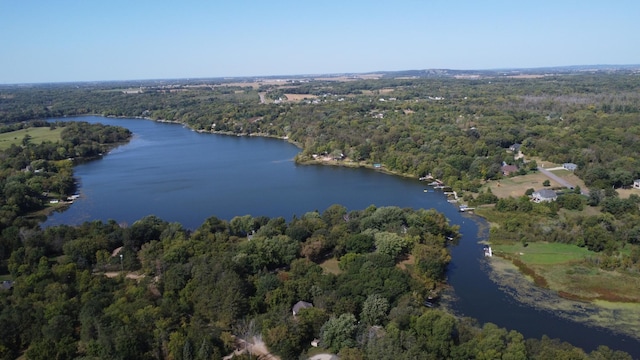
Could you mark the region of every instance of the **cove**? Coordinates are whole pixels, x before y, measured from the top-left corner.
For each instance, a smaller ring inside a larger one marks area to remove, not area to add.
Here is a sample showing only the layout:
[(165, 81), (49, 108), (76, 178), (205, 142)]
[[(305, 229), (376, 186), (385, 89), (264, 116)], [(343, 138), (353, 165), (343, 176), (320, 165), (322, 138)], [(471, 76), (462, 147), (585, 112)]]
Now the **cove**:
[[(424, 192), (425, 184), (417, 180), (392, 176), (370, 169), (296, 165), (293, 160), (299, 149), (285, 141), (269, 138), (224, 136), (198, 133), (177, 124), (162, 123), (138, 119), (122, 119), (88, 116), (53, 120), (98, 122), (126, 127), (135, 134), (130, 142), (115, 149), (101, 159), (78, 165), (73, 169), (79, 184), (80, 198), (66, 211), (53, 214), (41, 225), (45, 227), (61, 224), (75, 225), (87, 221), (112, 219), (118, 222), (131, 224), (146, 215), (155, 215), (169, 222), (180, 222), (185, 228), (196, 229), (210, 216), (228, 220), (244, 215), (292, 218), (314, 210), (323, 211), (333, 204), (341, 204), (349, 210), (363, 209), (371, 205), (434, 209), (445, 214), (452, 224), (459, 224), (462, 237), (458, 246), (451, 247), (452, 259), (448, 269), (448, 281), (455, 290), (450, 306), (457, 315), (475, 318), (481, 323), (491, 322), (505, 328), (519, 331), (527, 338), (539, 338), (543, 335), (564, 340), (589, 352), (600, 345), (628, 352), (635, 358), (640, 358), (640, 339), (563, 318), (554, 313), (521, 302), (490, 279), (487, 261), (478, 242), (487, 236), (486, 224), (479, 218), (458, 212), (456, 207), (447, 202), (442, 192), (431, 190)], [(541, 301), (551, 301), (554, 295), (548, 291)]]

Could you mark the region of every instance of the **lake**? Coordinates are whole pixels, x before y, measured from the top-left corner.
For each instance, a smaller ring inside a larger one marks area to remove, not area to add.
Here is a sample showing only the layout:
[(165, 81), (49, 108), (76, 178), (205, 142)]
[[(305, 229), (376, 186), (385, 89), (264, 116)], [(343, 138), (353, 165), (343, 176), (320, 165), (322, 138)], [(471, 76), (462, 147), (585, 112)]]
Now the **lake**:
[[(314, 210), (323, 211), (333, 204), (341, 204), (349, 210), (363, 209), (371, 205), (435, 209), (445, 214), (451, 223), (460, 225), (462, 237), (459, 245), (451, 248), (452, 260), (448, 272), (448, 281), (455, 290), (455, 298), (450, 305), (457, 314), (478, 319), (480, 323), (491, 322), (505, 328), (519, 331), (526, 337), (540, 338), (543, 334), (566, 341), (590, 351), (601, 344), (631, 353), (635, 358), (640, 358), (640, 340), (564, 318), (518, 301), (489, 278), (487, 264), (479, 240), (482, 220), (459, 212), (455, 206), (449, 203), (442, 192), (430, 189), (425, 194), (425, 184), (417, 180), (387, 175), (375, 170), (322, 166), (295, 165), (293, 158), (300, 150), (293, 145), (279, 139), (214, 135), (195, 132), (181, 125), (137, 119), (122, 119), (88, 116), (58, 120), (90, 121), (126, 127), (135, 134), (129, 144), (118, 147), (102, 158), (75, 167), (75, 175), (79, 182), (79, 198), (68, 210), (51, 215), (43, 225), (74, 224), (95, 220), (113, 220), (130, 224), (147, 215), (155, 215), (169, 222), (180, 222), (185, 228), (196, 229), (211, 215), (226, 220), (245, 215), (292, 218)], [(554, 300), (554, 294), (541, 290), (542, 299)]]

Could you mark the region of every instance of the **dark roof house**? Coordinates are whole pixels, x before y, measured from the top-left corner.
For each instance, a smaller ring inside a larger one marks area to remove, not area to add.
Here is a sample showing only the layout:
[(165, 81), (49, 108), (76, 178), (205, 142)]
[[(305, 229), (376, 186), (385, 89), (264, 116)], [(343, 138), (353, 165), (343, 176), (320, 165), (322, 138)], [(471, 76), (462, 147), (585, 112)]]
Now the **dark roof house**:
[(549, 202), (554, 201), (557, 199), (557, 195), (555, 191), (550, 189), (542, 189), (536, 191), (532, 193), (532, 200), (537, 203), (544, 202)]
[(518, 171), (518, 167), (515, 165), (503, 165), (501, 168), (502, 173), (504, 176), (508, 176)]
[(5, 280), (1, 282), (0, 289), (5, 290), (10, 290), (13, 286), (13, 281), (9, 280)]
[(309, 308), (313, 307), (313, 304), (303, 301), (299, 301), (293, 306), (292, 311), (294, 316), (295, 316), (303, 309)]
[(515, 152), (516, 152), (516, 153), (520, 151), (521, 145), (522, 144), (516, 143), (512, 145), (509, 148), (510, 151)]

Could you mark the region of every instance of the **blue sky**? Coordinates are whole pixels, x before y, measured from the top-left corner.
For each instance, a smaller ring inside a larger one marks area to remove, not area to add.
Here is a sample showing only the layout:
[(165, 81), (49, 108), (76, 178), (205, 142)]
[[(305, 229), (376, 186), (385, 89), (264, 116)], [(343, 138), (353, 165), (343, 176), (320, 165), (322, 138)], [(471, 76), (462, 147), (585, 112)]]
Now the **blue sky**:
[(74, 1), (60, 0), (0, 0), (0, 83), (22, 83), (207, 77), (259, 76), (361, 72), (440, 68), (457, 69), (483, 69), (605, 64), (639, 64), (640, 58), (640, 0), (583, 1), (413, 0), (384, 1), (344, 0), (337, 1), (277, 0), (195, 0), (185, 1), (143, 0)]

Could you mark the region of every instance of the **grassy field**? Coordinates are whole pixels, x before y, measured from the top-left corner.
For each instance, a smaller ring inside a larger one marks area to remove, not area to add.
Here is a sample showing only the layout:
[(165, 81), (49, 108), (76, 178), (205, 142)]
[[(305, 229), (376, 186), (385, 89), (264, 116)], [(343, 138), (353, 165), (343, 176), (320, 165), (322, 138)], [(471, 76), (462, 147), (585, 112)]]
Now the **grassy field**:
[(630, 195), (634, 194), (640, 196), (640, 190), (631, 188), (632, 189), (616, 189), (616, 192), (618, 192), (620, 198), (625, 199), (629, 198)]
[[(543, 188), (543, 182), (549, 178), (540, 172), (531, 174), (506, 178), (495, 181), (489, 181), (483, 186), (483, 190), (490, 188), (493, 194), (499, 198), (518, 197), (525, 195), (527, 189), (532, 188), (536, 190)], [(551, 187), (560, 187), (560, 185), (554, 181), (550, 180)]]
[(41, 143), (45, 141), (50, 141), (55, 142), (60, 140), (60, 135), (62, 131), (62, 128), (57, 128), (53, 130), (47, 127), (39, 127), (35, 128), (31, 128), (0, 134), (0, 150), (4, 150), (10, 147), (12, 144), (21, 145), (24, 137), (28, 134), (31, 137), (30, 142), (35, 143)]
[[(582, 298), (574, 294), (570, 297), (568, 291), (573, 291), (571, 281), (576, 282), (586, 281), (584, 288), (595, 286), (600, 282), (607, 284), (615, 282), (616, 277), (606, 277), (601, 275), (602, 272), (597, 269), (583, 266), (571, 261), (557, 265), (547, 265), (543, 268), (549, 271), (551, 281), (559, 273), (573, 273), (573, 278), (569, 281), (567, 287), (559, 283), (550, 283), (548, 287), (556, 291), (550, 291), (537, 285), (536, 279), (526, 275), (521, 265), (516, 265), (511, 261), (496, 256), (487, 261), (491, 269), (489, 276), (492, 280), (500, 285), (502, 289), (520, 302), (539, 309), (552, 312), (561, 317), (584, 323), (590, 326), (599, 326), (634, 337), (640, 333), (640, 303), (631, 299), (624, 301), (608, 301), (598, 297), (594, 300), (586, 302), (590, 298), (586, 292)], [(631, 288), (638, 285), (631, 280), (626, 286)], [(543, 267), (539, 265), (533, 267)], [(624, 277), (619, 278), (624, 281)]]
[(494, 252), (499, 252), (515, 256), (525, 263), (532, 265), (559, 264), (575, 261), (580, 261), (595, 253), (586, 249), (574, 245), (558, 243), (549, 243), (537, 242), (535, 243), (529, 243), (526, 247), (519, 243), (507, 245), (492, 245)]
[(319, 264), (321, 268), (322, 268), (324, 272), (339, 275), (342, 271), (339, 267), (339, 263), (338, 259), (334, 258), (332, 258), (327, 260), (320, 264)]
[(286, 93), (285, 95), (288, 101), (296, 101), (309, 100), (317, 98), (317, 96), (309, 94), (292, 94)]
[[(493, 194), (500, 198), (514, 197), (519, 197), (524, 195), (527, 189), (533, 188), (534, 190), (538, 190), (544, 188), (543, 184), (545, 180), (550, 180), (550, 188), (561, 188), (563, 187), (540, 172), (525, 175), (506, 178), (495, 181), (488, 181), (483, 188), (483, 190), (490, 188)], [(551, 172), (573, 184), (578, 186), (582, 189), (586, 189), (584, 182), (577, 177), (574, 173), (564, 170), (555, 170)]]
[(539, 243), (529, 243), (526, 247), (519, 243), (502, 245), (498, 244), (491, 245), (495, 254), (511, 260), (521, 271), (535, 280), (537, 284), (547, 287), (558, 292), (561, 296), (572, 299), (592, 301), (596, 300), (616, 302), (640, 302), (640, 278), (634, 275), (602, 270), (583, 260), (596, 256), (596, 253), (574, 245), (555, 243), (537, 242)]

